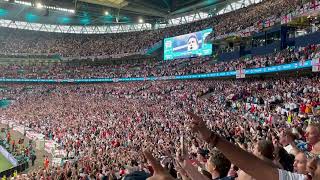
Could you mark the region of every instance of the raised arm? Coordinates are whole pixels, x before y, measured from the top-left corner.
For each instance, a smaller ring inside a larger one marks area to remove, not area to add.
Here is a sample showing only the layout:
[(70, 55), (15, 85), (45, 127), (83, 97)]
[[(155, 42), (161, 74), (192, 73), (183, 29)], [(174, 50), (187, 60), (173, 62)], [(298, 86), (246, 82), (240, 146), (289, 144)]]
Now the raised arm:
[(198, 116), (192, 113), (188, 112), (187, 114), (193, 119), (191, 126), (192, 131), (199, 134), (201, 138), (211, 145), (214, 146), (220, 150), (231, 162), (256, 179), (263, 180), (279, 180), (278, 170), (271, 162), (267, 162), (262, 160), (250, 153), (231, 143), (226, 140), (213, 132), (210, 131), (206, 126), (205, 122)]
[(161, 165), (152, 155), (149, 151), (144, 151), (144, 155), (145, 157), (148, 161), (152, 167), (154, 171), (154, 172), (153, 176), (148, 178), (147, 180), (174, 180), (174, 179)]

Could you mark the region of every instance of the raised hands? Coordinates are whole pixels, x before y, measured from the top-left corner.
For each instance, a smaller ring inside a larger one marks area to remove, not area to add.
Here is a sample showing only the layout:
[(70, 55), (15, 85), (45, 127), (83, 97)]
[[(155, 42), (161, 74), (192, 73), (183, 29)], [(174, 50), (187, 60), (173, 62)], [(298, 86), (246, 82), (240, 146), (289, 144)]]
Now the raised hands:
[(174, 180), (174, 178), (161, 166), (160, 162), (155, 159), (149, 151), (144, 151), (144, 155), (145, 157), (148, 161), (152, 167), (154, 171), (154, 175), (146, 180)]
[(198, 116), (191, 112), (187, 112), (188, 115), (192, 118), (191, 129), (193, 132), (199, 134), (203, 140), (207, 141), (205, 142), (210, 142), (210, 140), (211, 132), (209, 128), (208, 129), (205, 123), (202, 119), (202, 118)]
[(189, 160), (188, 158), (188, 154), (189, 154), (185, 147), (182, 151), (181, 149), (181, 154), (177, 153), (177, 155), (175, 163), (176, 170), (181, 174), (183, 180), (209, 180), (209, 179), (199, 172), (197, 168), (194, 166), (192, 164)]

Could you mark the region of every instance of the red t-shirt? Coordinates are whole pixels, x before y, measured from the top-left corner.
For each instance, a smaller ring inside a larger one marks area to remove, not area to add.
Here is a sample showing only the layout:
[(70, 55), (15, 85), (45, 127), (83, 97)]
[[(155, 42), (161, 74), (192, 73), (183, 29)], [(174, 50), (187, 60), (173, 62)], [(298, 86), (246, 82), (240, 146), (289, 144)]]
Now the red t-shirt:
[(45, 169), (46, 168), (50, 167), (49, 166), (49, 160), (46, 158), (44, 162)]
[(306, 107), (306, 105), (305, 104), (301, 104), (300, 107), (300, 112), (303, 112), (304, 114)]

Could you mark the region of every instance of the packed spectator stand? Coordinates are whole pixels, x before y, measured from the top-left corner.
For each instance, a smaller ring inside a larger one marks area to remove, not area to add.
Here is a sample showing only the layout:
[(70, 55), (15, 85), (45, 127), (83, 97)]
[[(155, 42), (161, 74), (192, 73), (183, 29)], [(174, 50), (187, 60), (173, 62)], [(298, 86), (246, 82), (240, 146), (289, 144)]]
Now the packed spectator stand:
[(232, 12), (188, 24), (150, 31), (143, 32), (126, 33), (99, 35), (79, 35), (52, 33), (41, 33), (37, 32), (36, 34), (32, 31), (17, 30), (1, 28), (0, 43), (1, 41), (0, 52), (3, 54), (21, 53), (52, 54), (57, 54), (63, 57), (77, 57), (75, 58), (90, 56), (106, 56), (116, 54), (140, 52), (150, 47), (161, 40), (165, 37), (172, 37), (178, 35), (199, 31), (213, 26), (216, 35), (220, 35), (238, 31), (253, 25), (260, 21), (274, 16), (279, 17), (296, 9), (306, 2), (295, 0), (281, 0), (277, 1), (271, 0), (265, 0), (260, 3)]
[[(54, 139), (67, 152), (67, 156), (80, 158), (76, 163), (66, 163), (63, 168), (56, 167), (31, 173), (27, 176), (37, 179), (41, 177), (84, 177), (99, 178), (107, 176), (114, 176), (118, 178), (132, 172), (132, 168), (149, 172), (148, 167), (142, 156), (143, 147), (149, 147), (157, 158), (171, 157), (180, 147), (180, 135), (184, 134), (186, 147), (189, 151), (191, 160), (200, 163), (199, 168), (203, 164), (208, 156), (209, 147), (201, 140), (197, 139), (188, 129), (189, 119), (185, 112), (191, 110), (202, 116), (210, 128), (229, 141), (237, 144), (250, 152), (261, 139), (271, 141), (271, 146), (261, 146), (265, 148), (284, 148), (289, 152), (283, 151), (275, 160), (273, 155), (267, 157), (284, 169), (292, 171), (295, 167), (293, 158), (288, 162), (281, 160), (290, 154), (294, 154), (291, 146), (296, 143), (288, 142), (283, 133), (293, 133), (297, 141), (296, 147), (304, 151), (310, 151), (316, 142), (310, 142), (310, 138), (319, 138), (319, 134), (303, 136), (310, 121), (315, 123), (319, 117), (319, 75), (308, 77), (290, 77), (261, 80), (227, 81), (217, 80), (197, 81), (134, 83), (103, 85), (42, 85), (30, 90), (26, 89), (24, 85), (13, 85), (1, 94), (3, 96), (17, 99), (11, 107), (1, 111), (2, 116), (12, 120), (45, 135), (47, 139)], [(246, 168), (235, 164), (241, 168)], [(268, 142), (260, 142), (264, 144)]]
[[(153, 176), (149, 179), (163, 180), (180, 179), (188, 180), (225, 179), (289, 180), (320, 179), (320, 75), (308, 73), (304, 74), (287, 75), (237, 80), (229, 79), (219, 80), (155, 81), (102, 84), (4, 84), (5, 88), (0, 90), (0, 97), (13, 100), (8, 108), (0, 109), (0, 119), (31, 129), (35, 132), (44, 135), (46, 141), (53, 141), (64, 155), (61, 166), (45, 164), (43, 168), (14, 176), (15, 179), (143, 179)], [(192, 32), (208, 27), (215, 27), (217, 35), (242, 30), (262, 19), (287, 13), (306, 2), (282, 0), (277, 1), (267, 0), (261, 3), (223, 15), (190, 24), (163, 29), (156, 32), (137, 32), (130, 34), (88, 35), (84, 36), (27, 32), (20, 30), (0, 29), (0, 51), (4, 54), (56, 54), (66, 57), (106, 56), (114, 54), (133, 53), (142, 51), (165, 37)], [(312, 44), (305, 47), (289, 47), (284, 50), (261, 56), (245, 57), (225, 62), (216, 61), (211, 57), (201, 57), (164, 62), (146, 60), (140, 63), (101, 66), (83, 65), (76, 66), (65, 63), (33, 66), (29, 65), (0, 65), (0, 77), (11, 78), (40, 78), (57, 79), (80, 78), (102, 78), (168, 76), (229, 71), (245, 68), (265, 67), (293, 62), (303, 62), (310, 59), (320, 58), (320, 44)], [(30, 157), (31, 153), (23, 156)]]
[(12, 78), (47, 78), (52, 79), (75, 78), (108, 78), (131, 77), (147, 77), (154, 76), (158, 77), (165, 76), (184, 75), (201, 73), (205, 73), (229, 71), (233, 71), (242, 68), (253, 68), (266, 67), (294, 62), (304, 61), (316, 58), (320, 58), (320, 45), (316, 44), (313, 44), (306, 47), (289, 47), (281, 51), (261, 56), (248, 57), (244, 57), (230, 61), (217, 61), (211, 57), (202, 57), (190, 58), (174, 61), (159, 61), (149, 60), (147, 57), (143, 62), (115, 65), (106, 65), (96, 66), (88, 64), (74, 65), (63, 63), (58, 64), (54, 63), (46, 65), (40, 65), (36, 66), (32, 65), (20, 65), (12, 64), (0, 66), (1, 71), (0, 72), (1, 77)]

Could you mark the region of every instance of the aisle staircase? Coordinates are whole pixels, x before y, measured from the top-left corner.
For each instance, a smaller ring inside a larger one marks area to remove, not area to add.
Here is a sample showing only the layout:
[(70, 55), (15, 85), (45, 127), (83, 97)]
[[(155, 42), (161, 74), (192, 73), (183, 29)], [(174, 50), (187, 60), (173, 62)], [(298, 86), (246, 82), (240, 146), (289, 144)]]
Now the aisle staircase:
[(11, 101), (7, 99), (1, 99), (0, 102), (0, 108), (4, 109), (8, 107), (9, 105), (10, 107)]

